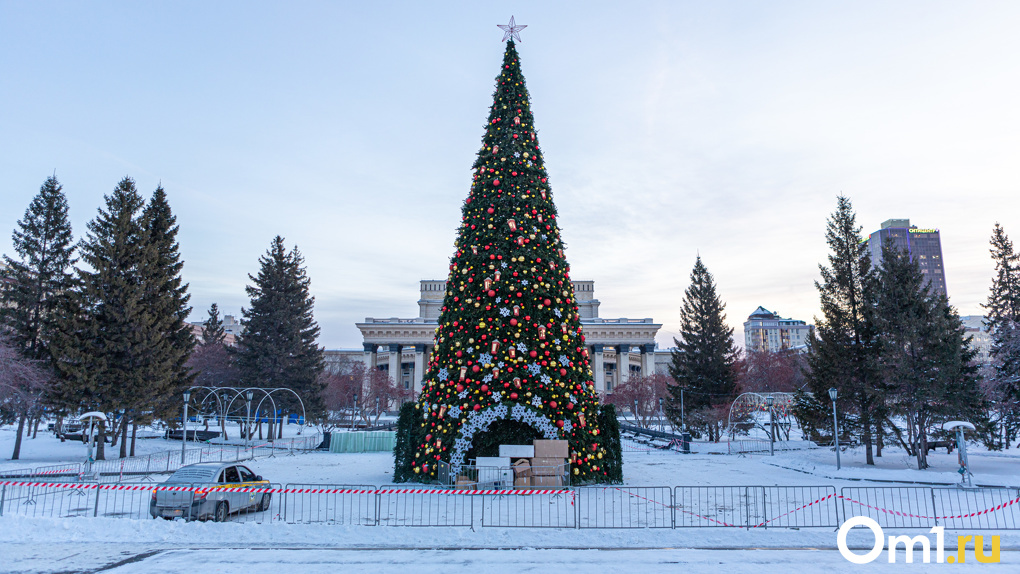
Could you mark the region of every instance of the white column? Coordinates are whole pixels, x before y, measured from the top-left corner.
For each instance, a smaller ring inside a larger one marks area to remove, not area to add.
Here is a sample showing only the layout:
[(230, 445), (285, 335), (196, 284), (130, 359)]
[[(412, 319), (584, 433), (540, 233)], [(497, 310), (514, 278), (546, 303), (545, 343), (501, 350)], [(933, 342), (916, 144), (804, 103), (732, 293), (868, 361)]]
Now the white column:
[(401, 350), (399, 344), (392, 343), (388, 346), (389, 350), (388, 365), (389, 375), (395, 384), (401, 384), (400, 378), (401, 362)]
[(416, 344), (414, 347), (414, 368), (412, 378), (412, 388), (416, 396), (422, 389), (422, 379), (424, 375), (424, 359), (425, 345), (421, 344)]
[(371, 369), (376, 368), (377, 362), (377, 353), (378, 345), (369, 343), (363, 343), (364, 351), (364, 360), (366, 368), (366, 371), (370, 371)]
[(592, 345), (594, 380), (596, 391), (601, 394), (606, 393), (605, 384), (605, 371), (604, 362), (603, 345)]
[(647, 344), (641, 345), (642, 369), (642, 376), (650, 376), (655, 374), (655, 345), (654, 344)]
[(630, 344), (619, 344), (617, 351), (617, 360), (618, 384), (622, 385), (628, 382), (629, 378), (629, 372)]

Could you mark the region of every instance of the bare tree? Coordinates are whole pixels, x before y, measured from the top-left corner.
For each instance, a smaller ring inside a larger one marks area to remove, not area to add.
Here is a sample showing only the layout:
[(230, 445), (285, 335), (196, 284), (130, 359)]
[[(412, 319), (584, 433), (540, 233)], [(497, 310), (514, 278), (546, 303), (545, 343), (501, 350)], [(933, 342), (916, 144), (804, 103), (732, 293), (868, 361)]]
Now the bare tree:
[(0, 335), (0, 421), (9, 424), (16, 420), (18, 424), (12, 460), (19, 460), (21, 445), (27, 421), (40, 414), (43, 396), (51, 381), (51, 373), (41, 366), (41, 362), (26, 359), (6, 335)]
[[(324, 384), (322, 397), (326, 407), (327, 415), (323, 421), (324, 430), (345, 424), (350, 424), (350, 416), (360, 417), (365, 425), (370, 424), (371, 420), (378, 421), (383, 411), (398, 407), (404, 400), (412, 398), (412, 390), (400, 388), (384, 371), (376, 369), (368, 369), (363, 362), (343, 359), (322, 376)], [(375, 408), (377, 399), (379, 408)], [(342, 422), (346, 418), (348, 423)]]
[(738, 380), (738, 393), (753, 392), (761, 393), (778, 392), (793, 392), (804, 384), (803, 370), (806, 362), (804, 356), (795, 351), (789, 350), (775, 352), (769, 351), (747, 352), (739, 363)]
[[(660, 416), (659, 398), (669, 401), (669, 395), (668, 386), (675, 383), (670, 376), (663, 374), (652, 374), (654, 375), (632, 377), (624, 384), (616, 387), (613, 393), (606, 396), (604, 401), (617, 407), (620, 412), (632, 412), (641, 426), (647, 427), (652, 420)], [(635, 413), (635, 400), (638, 407)]]

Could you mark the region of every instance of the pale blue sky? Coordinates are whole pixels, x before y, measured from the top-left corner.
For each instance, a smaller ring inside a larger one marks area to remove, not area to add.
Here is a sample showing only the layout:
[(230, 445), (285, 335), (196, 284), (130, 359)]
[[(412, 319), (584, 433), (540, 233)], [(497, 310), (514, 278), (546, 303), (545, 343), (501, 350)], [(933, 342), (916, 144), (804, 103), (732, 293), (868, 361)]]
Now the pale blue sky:
[(444, 278), (502, 53), (500, 25), (512, 16), (527, 26), (519, 48), (575, 279), (594, 279), (603, 317), (652, 317), (665, 324), (658, 342), (669, 344), (696, 252), (714, 274), (739, 340), (741, 322), (759, 305), (809, 322), (819, 309), (813, 281), (825, 256), (824, 225), (840, 191), (851, 197), (867, 234), (885, 219), (907, 217), (920, 226), (941, 228), (950, 298), (963, 314), (980, 313), (992, 272), (986, 244), (995, 220), (1020, 240), (1020, 4), (1005, 2), (445, 2), (0, 2), (0, 251), (11, 253), (9, 233), (44, 179), (56, 169), (70, 201), (76, 237), (120, 178), (131, 174), (146, 195), (162, 180), (181, 226), (181, 248), (197, 321), (214, 300), (225, 313), (239, 313), (248, 276), (276, 233), (300, 247), (306, 257), (325, 347), (359, 347), (355, 322), (367, 316), (416, 316), (419, 278)]

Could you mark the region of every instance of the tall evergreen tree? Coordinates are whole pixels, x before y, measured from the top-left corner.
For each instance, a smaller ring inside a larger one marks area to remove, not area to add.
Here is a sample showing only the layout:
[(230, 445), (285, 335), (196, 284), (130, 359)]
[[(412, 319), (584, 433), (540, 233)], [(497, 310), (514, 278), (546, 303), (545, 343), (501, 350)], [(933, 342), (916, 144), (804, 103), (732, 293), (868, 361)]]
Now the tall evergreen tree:
[[(71, 269), (74, 262), (74, 247), (67, 200), (56, 177), (52, 175), (44, 182), (12, 234), (12, 241), (19, 260), (3, 255), (6, 266), (5, 277), (0, 278), (0, 322), (8, 331), (14, 345), (18, 347), (23, 356), (37, 365), (50, 363), (50, 346), (59, 314), (60, 298), (71, 287)], [(19, 459), (25, 424), (30, 414), (26, 408), (17, 414), (18, 427), (12, 460)]]
[(822, 281), (814, 283), (820, 294), (822, 318), (815, 321), (816, 325), (809, 342), (809, 383), (814, 400), (831, 413), (831, 403), (827, 390), (836, 387), (843, 407), (852, 407), (858, 419), (866, 452), (867, 465), (874, 465), (873, 442), (875, 427), (883, 418), (884, 392), (878, 372), (878, 347), (876, 339), (875, 316), (876, 278), (867, 244), (862, 237), (850, 200), (840, 195), (836, 210), (828, 220), (826, 238), (831, 251), (828, 257), (829, 266), (819, 265)]
[[(323, 387), (319, 376), (324, 367), (322, 349), (315, 343), (320, 330), (313, 317), (314, 298), (310, 294), (310, 280), (307, 276), (303, 258), (296, 246), (287, 253), (282, 236), (276, 236), (267, 253), (260, 258), (260, 269), (257, 276), (248, 275), (253, 284), (245, 288), (251, 300), (251, 307), (242, 311), (244, 329), (236, 347), (236, 361), (243, 385), (264, 388), (284, 387), (294, 390), (303, 400), (308, 417), (316, 417), (323, 409), (321, 393)], [(291, 406), (284, 397), (284, 405)]]
[(996, 397), (999, 422), (1007, 449), (1020, 427), (1020, 399), (1020, 254), (1015, 253), (1012, 243), (1001, 226), (997, 222), (993, 229), (990, 252), (995, 265), (995, 274), (985, 308), (987, 313), (986, 324), (990, 332), (992, 342), (990, 354), (993, 360), (994, 372), (993, 386)]
[[(146, 359), (150, 377), (144, 404), (154, 417), (164, 419), (173, 417), (180, 406), (181, 393), (194, 379), (187, 362), (195, 344), (190, 325), (185, 321), (190, 313), (188, 288), (181, 276), (183, 266), (176, 237), (179, 229), (162, 186), (158, 186), (142, 213), (140, 222), (149, 255), (142, 269), (144, 288), (144, 303), (153, 321), (149, 330), (151, 352)], [(122, 428), (122, 437), (126, 437), (126, 421)], [(125, 442), (121, 442), (121, 457), (125, 452)]]
[(59, 297), (70, 285), (75, 248), (68, 213), (68, 205), (60, 184), (54, 175), (47, 179), (33, 199), (12, 235), (12, 242), (20, 260), (3, 255), (7, 267), (5, 280), (0, 282), (0, 321), (10, 330), (13, 341), (21, 347), (29, 360), (49, 360), (48, 344), (59, 303)]
[(553, 200), (524, 77), (514, 41), (507, 42), (481, 147), (474, 165), (473, 185), (464, 204), (436, 335), (436, 345), (427, 368), (417, 406), (426, 425), (424, 441), (415, 445), (411, 466), (418, 481), (436, 478), (441, 463), (448, 463), (455, 473), (472, 456), (495, 455), (499, 445), (541, 437), (568, 440), (573, 481), (609, 481), (613, 476), (606, 467), (608, 453), (597, 400)]
[(208, 317), (202, 328), (201, 343), (204, 346), (220, 344), (219, 345), (225, 344), (226, 334), (224, 329), (222, 320), (220, 319), (218, 307), (216, 303), (212, 303), (208, 311)]
[(719, 440), (721, 431), (718, 418), (710, 415), (708, 411), (731, 400), (736, 387), (736, 364), (738, 353), (733, 340), (733, 329), (725, 324), (725, 305), (718, 296), (714, 279), (698, 255), (691, 276), (691, 284), (685, 291), (680, 318), (680, 339), (674, 339), (676, 347), (672, 354), (669, 372), (677, 384), (669, 386), (670, 399), (666, 412), (675, 425), (680, 422), (681, 404), (685, 410), (684, 415), (700, 412), (700, 426), (707, 431), (709, 440)]
[(985, 403), (978, 388), (978, 380), (972, 360), (974, 353), (961, 321), (944, 296), (935, 294), (927, 284), (917, 261), (895, 247), (890, 240), (883, 248), (883, 263), (879, 273), (876, 320), (880, 343), (881, 369), (892, 412), (907, 424), (907, 438), (903, 438), (895, 421), (887, 421), (888, 426), (894, 430), (908, 453), (914, 455), (919, 469), (927, 468), (928, 435), (936, 422), (962, 418), (979, 423), (985, 418)]
[[(88, 232), (80, 247), (83, 261), (88, 265), (88, 269), (78, 269), (79, 289), (73, 296), (71, 310), (64, 314), (64, 324), (53, 351), (63, 376), (57, 393), (60, 402), (74, 410), (97, 410), (108, 413), (139, 408), (153, 399), (150, 357), (159, 356), (154, 314), (146, 288), (147, 267), (154, 259), (154, 250), (148, 242), (141, 215), (144, 202), (130, 177), (125, 177), (105, 199), (106, 205), (87, 226)], [(105, 457), (103, 438), (107, 428), (100, 426), (97, 456), (98, 460)]]

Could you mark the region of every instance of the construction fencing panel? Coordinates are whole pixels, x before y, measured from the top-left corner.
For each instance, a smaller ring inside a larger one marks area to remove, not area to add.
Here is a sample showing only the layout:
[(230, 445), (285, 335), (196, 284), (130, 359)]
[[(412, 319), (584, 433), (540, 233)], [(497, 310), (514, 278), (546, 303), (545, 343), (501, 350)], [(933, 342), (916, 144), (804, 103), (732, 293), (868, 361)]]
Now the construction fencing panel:
[(763, 510), (764, 514), (762, 521), (756, 524), (748, 524), (752, 528), (813, 528), (817, 527), (836, 528), (840, 525), (836, 492), (834, 486), (764, 486)]
[(375, 485), (328, 485), (306, 484), (288, 484), (285, 489), (285, 493), (280, 497), (283, 501), (283, 521), (290, 523), (311, 523), (337, 525), (352, 525), (369, 526), (378, 523)]
[(1020, 529), (1020, 491), (1016, 488), (986, 488), (972, 489), (950, 488), (932, 489), (936, 519), (938, 524), (949, 529), (979, 530), (990, 529)]
[(577, 528), (673, 528), (673, 492), (671, 487), (638, 487), (620, 486), (618, 487), (586, 487), (576, 489), (578, 513)]
[(576, 528), (576, 491), (564, 488), (558, 488), (552, 492), (541, 490), (521, 490), (510, 494), (482, 496), (482, 515), (481, 522), (483, 527), (492, 527), (567, 528)]
[(674, 489), (673, 505), (674, 505), (675, 528), (704, 527), (733, 527), (746, 528), (750, 525), (757, 525), (765, 520), (764, 512), (765, 494), (763, 487), (747, 486), (679, 486)]
[(463, 494), (459, 491), (442, 488), (394, 488), (378, 490), (376, 524), (392, 526), (435, 527), (450, 526), (457, 527), (462, 526), (470, 528), (473, 524), (473, 509), (472, 496)]
[(867, 516), (873, 519), (883, 528), (930, 528), (937, 525), (932, 488), (927, 487), (842, 487), (841, 492), (843, 521), (855, 516)]
[(97, 490), (91, 485), (83, 485), (79, 488), (55, 487), (37, 483), (27, 485), (0, 485), (0, 516), (22, 516), (38, 518), (58, 518), (94, 516), (96, 512)]

